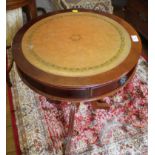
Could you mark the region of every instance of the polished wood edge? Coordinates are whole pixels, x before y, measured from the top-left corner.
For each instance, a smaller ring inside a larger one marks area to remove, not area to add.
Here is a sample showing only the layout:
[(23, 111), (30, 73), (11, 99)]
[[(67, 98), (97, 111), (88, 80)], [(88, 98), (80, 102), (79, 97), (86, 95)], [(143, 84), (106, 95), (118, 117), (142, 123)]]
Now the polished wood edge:
[[(120, 78), (126, 71), (126, 68), (123, 66), (128, 66), (128, 70), (129, 70), (135, 66), (138, 61), (141, 51), (142, 47), (141, 40), (138, 34), (133, 28), (131, 25), (130, 25), (125, 21), (121, 19), (120, 18), (110, 14), (98, 12), (96, 11), (82, 9), (78, 9), (79, 11), (84, 12), (88, 12), (100, 14), (105, 16), (110, 17), (118, 22), (125, 27), (129, 34), (129, 35), (134, 34), (138, 36), (139, 42), (134, 44), (131, 40), (132, 44), (131, 51), (128, 56), (123, 62), (123, 63), (119, 65), (115, 68), (102, 74), (98, 74), (94, 76), (82, 77), (69, 77), (59, 76), (47, 73), (40, 70), (35, 67), (28, 62), (23, 55), (21, 46), (22, 38), (27, 29), (36, 22), (46, 17), (60, 13), (70, 12), (72, 9), (68, 10), (66, 10), (58, 11), (50, 13), (47, 14), (34, 19), (19, 30), (14, 39), (12, 44), (13, 48), (15, 61), (18, 67), (26, 74), (37, 81), (42, 83), (43, 82), (48, 85), (54, 86), (67, 87), (69, 88), (70, 86), (79, 87), (84, 86), (82, 87), (87, 87), (90, 85), (94, 86), (98, 85), (102, 85), (103, 83), (107, 83), (109, 79), (111, 81), (116, 80), (116, 78)], [(108, 80), (104, 80), (108, 78)], [(39, 74), (42, 73), (42, 75)], [(130, 58), (132, 57), (133, 59)], [(64, 81), (66, 82), (61, 82)]]
[(7, 0), (6, 3), (6, 10), (11, 10), (15, 9), (28, 5), (28, 3), (31, 1), (29, 0)]
[(104, 95), (105, 96), (107, 96), (112, 93), (119, 89), (128, 83), (129, 80), (133, 75), (135, 71), (135, 68), (132, 69), (128, 74), (124, 75), (126, 78), (124, 82), (122, 83), (119, 82), (123, 79), (119, 79), (108, 84), (109, 85), (104, 85), (96, 87), (83, 89), (83, 88), (74, 89), (74, 88), (67, 89), (61, 88), (56, 88), (45, 85), (43, 83), (39, 83), (33, 79), (32, 79), (26, 75), (18, 68), (17, 69), (19, 75), (24, 82), (26, 84), (32, 89), (38, 93), (43, 95), (52, 100), (68, 101), (73, 101), (77, 102), (82, 101), (86, 101), (97, 100), (95, 99), (100, 98)]

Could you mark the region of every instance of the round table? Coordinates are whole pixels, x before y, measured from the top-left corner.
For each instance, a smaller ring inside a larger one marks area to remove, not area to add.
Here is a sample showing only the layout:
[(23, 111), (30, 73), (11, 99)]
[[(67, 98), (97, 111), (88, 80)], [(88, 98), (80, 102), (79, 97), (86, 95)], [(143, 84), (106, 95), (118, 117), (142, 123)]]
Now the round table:
[(62, 11), (50, 13), (39, 17), (33, 20), (20, 29), (14, 38), (13, 45), (14, 57), (19, 75), (26, 84), (35, 91), (47, 97), (48, 99), (61, 101), (66, 100), (71, 102), (70, 123), (70, 127), (68, 133), (69, 134), (66, 149), (66, 154), (68, 154), (70, 149), (70, 143), (73, 130), (75, 109), (76, 103), (83, 102), (94, 101), (101, 98), (101, 97), (111, 95), (126, 84), (132, 78), (141, 52), (141, 41), (139, 36), (132, 26), (120, 18), (110, 14), (103, 13), (87, 10), (69, 10), (65, 11)]

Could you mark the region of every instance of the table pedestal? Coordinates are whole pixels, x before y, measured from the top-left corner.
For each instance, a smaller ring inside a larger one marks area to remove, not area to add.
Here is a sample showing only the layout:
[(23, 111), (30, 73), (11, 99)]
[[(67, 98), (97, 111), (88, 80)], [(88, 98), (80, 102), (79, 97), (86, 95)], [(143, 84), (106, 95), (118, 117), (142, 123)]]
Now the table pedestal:
[[(67, 136), (65, 140), (65, 144), (64, 153), (66, 155), (72, 155), (71, 150), (71, 141), (73, 136), (74, 128), (74, 119), (76, 111), (80, 104), (81, 103), (76, 103), (72, 102), (70, 103), (70, 107), (69, 122), (69, 126)], [(107, 103), (103, 103), (102, 100), (99, 100), (91, 102), (93, 110), (94, 109), (102, 109), (109, 110), (110, 107)]]

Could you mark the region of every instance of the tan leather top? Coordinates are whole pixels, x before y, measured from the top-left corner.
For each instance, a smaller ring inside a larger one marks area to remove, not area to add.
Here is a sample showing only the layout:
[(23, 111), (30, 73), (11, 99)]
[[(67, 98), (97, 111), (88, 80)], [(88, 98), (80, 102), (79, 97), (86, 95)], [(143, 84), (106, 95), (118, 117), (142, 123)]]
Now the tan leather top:
[(128, 55), (130, 51), (131, 46), (131, 42), (130, 37), (128, 33), (120, 24), (113, 20), (109, 18), (102, 15), (92, 13), (82, 12), (72, 13), (74, 12), (68, 12), (54, 15), (43, 19), (31, 26), (24, 35), (22, 42), (22, 50), (25, 57), (30, 63), (41, 70), (52, 74), (73, 77), (78, 77), (95, 75), (101, 73), (105, 72), (115, 67), (121, 63)]

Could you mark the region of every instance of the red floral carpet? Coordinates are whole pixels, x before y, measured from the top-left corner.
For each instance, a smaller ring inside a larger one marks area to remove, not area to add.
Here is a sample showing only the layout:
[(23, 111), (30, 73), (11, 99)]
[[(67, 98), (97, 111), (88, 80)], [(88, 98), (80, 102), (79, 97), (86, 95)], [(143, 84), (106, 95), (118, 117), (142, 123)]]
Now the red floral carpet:
[[(147, 64), (141, 56), (135, 76), (129, 84), (114, 95), (110, 97), (105, 97), (103, 100), (112, 106), (109, 111), (103, 110), (93, 110), (90, 104), (81, 104), (75, 115), (74, 135), (71, 144), (72, 150), (71, 154), (76, 155), (82, 154), (83, 155), (147, 155), (147, 97), (148, 93), (147, 86)], [(68, 103), (62, 103), (58, 105), (48, 102), (45, 97), (39, 95), (31, 90), (22, 82), (17, 73), (14, 65), (10, 75), (13, 86), (12, 87), (12, 100), (17, 128), (18, 128), (19, 148), (22, 155), (63, 155), (63, 149), (62, 144), (68, 128), (69, 114), (70, 107)]]

